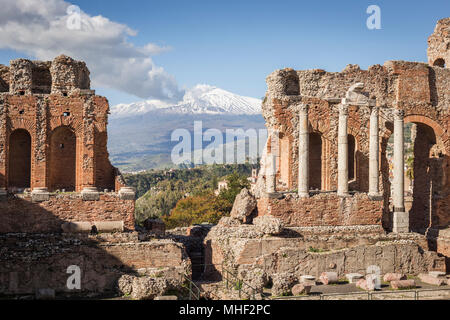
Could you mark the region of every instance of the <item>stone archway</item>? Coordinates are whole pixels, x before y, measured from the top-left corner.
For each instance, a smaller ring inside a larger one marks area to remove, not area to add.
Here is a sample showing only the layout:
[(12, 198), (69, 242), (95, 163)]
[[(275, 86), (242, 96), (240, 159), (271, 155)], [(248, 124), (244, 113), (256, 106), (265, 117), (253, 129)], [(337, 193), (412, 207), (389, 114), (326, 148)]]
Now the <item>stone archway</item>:
[(422, 122), (414, 122), (416, 128), (415, 132), (413, 152), (414, 159), (413, 162), (413, 185), (412, 196), (413, 200), (410, 212), (410, 226), (412, 231), (423, 232), (429, 228), (438, 227), (446, 220), (448, 225), (448, 217), (444, 216), (437, 210), (439, 202), (442, 198), (446, 183), (444, 180), (445, 174), (444, 169), (446, 157), (438, 136), (434, 128)]
[(53, 191), (58, 189), (68, 191), (75, 191), (76, 187), (76, 158), (77, 150), (75, 133), (67, 126), (60, 126), (53, 130), (50, 137), (50, 158), (48, 172), (49, 170), (49, 189)]
[(17, 188), (20, 189), (30, 188), (31, 174), (31, 137), (28, 131), (24, 129), (17, 129), (10, 134), (9, 141), (9, 156), (8, 179), (8, 188), (12, 190)]

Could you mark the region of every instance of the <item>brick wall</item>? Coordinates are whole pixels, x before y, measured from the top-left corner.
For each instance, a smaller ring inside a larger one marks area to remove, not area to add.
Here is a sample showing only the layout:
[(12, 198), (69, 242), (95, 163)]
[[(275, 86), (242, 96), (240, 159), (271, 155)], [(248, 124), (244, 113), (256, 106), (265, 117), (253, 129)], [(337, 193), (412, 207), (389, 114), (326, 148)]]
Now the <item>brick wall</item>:
[(116, 193), (101, 193), (98, 201), (84, 201), (80, 193), (66, 193), (64, 194), (51, 194), (48, 201), (36, 203), (32, 202), (30, 195), (17, 196), (11, 195), (4, 201), (0, 201), (0, 233), (12, 233), (19, 232), (38, 233), (61, 232), (61, 225), (66, 222), (120, 221), (123, 221), (125, 230), (134, 230), (134, 218), (135, 200), (121, 200)]
[(340, 226), (363, 225), (381, 225), (382, 214), (383, 214), (382, 200), (375, 201), (368, 198), (366, 194), (361, 193), (345, 198), (338, 197), (335, 193), (315, 195), (309, 198), (299, 198), (294, 194), (289, 194), (281, 199), (261, 198), (258, 202), (258, 216), (269, 214), (281, 219), (285, 226), (294, 227), (319, 226)]

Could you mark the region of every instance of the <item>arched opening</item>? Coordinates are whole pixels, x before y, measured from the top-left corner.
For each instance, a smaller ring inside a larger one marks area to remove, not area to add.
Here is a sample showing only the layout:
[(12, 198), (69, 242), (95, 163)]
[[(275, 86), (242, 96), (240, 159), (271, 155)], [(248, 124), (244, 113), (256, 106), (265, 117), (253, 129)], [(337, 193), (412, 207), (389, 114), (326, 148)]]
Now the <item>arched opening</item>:
[(322, 190), (322, 137), (320, 133), (313, 132), (309, 134), (309, 178), (310, 190)]
[(50, 153), (49, 172), (50, 188), (52, 191), (57, 190), (75, 191), (76, 183), (76, 137), (73, 131), (69, 127), (63, 126), (55, 129), (52, 133), (50, 139)]
[(413, 146), (413, 157), (409, 164), (411, 172), (408, 173), (412, 179), (412, 206), (410, 212), (410, 223), (412, 231), (424, 232), (427, 228), (438, 225), (436, 211), (436, 200), (440, 198), (439, 194), (442, 189), (443, 165), (443, 157), (437, 152), (432, 151), (437, 148), (437, 141), (435, 133), (432, 127), (422, 123), (415, 123), (412, 134)]
[(349, 181), (351, 181), (355, 179), (356, 175), (356, 141), (354, 136), (350, 134), (348, 136), (348, 177)]
[(445, 68), (446, 64), (444, 59), (440, 58), (438, 58), (438, 60), (437, 58), (433, 64), (433, 66), (437, 66), (440, 67)]
[(31, 174), (31, 136), (25, 129), (18, 129), (11, 133), (9, 141), (9, 169), (8, 186), (12, 191), (16, 188), (21, 189), (30, 188)]
[[(448, 226), (450, 218), (444, 204), (448, 201), (445, 195), (445, 191), (447, 187), (446, 176), (448, 157), (442, 149), (439, 127), (431, 122), (423, 123), (415, 116), (405, 117), (404, 142), (404, 159), (405, 163), (404, 180), (405, 209), (409, 214), (410, 229), (414, 232), (424, 233), (428, 228), (439, 228)], [(389, 172), (389, 184), (393, 183), (393, 135), (392, 133), (386, 146), (386, 159), (388, 160)], [(393, 190), (391, 187), (391, 196)]]

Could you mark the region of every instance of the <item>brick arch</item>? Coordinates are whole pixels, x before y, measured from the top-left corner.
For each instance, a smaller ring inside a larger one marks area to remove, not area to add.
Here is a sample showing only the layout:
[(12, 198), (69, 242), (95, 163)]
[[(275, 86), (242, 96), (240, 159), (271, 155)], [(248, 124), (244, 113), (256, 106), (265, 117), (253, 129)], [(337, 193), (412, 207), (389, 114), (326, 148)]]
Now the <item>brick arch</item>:
[(31, 136), (32, 136), (35, 131), (35, 122), (28, 119), (18, 118), (10, 118), (9, 124), (9, 128), (10, 132), (13, 132), (14, 130), (23, 129), (28, 131)]
[(81, 120), (72, 116), (65, 117), (61, 116), (57, 117), (52, 117), (50, 120), (50, 130), (53, 131), (57, 128), (63, 126), (68, 127), (72, 130), (73, 130), (76, 136), (79, 137), (79, 133), (83, 132), (83, 124)]
[(449, 145), (449, 138), (447, 134), (446, 133), (437, 122), (430, 118), (422, 115), (407, 115), (404, 119), (405, 124), (406, 123), (421, 123), (426, 125), (432, 128), (436, 136), (437, 142), (438, 143), (440, 142), (444, 146), (446, 150), (445, 151), (446, 154), (450, 154)]

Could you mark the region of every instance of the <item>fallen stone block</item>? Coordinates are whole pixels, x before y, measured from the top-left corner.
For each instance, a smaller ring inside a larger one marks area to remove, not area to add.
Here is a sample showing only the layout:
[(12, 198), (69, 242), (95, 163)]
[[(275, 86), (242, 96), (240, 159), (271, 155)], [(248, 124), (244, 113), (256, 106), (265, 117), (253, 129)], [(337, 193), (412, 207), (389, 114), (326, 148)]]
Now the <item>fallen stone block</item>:
[(308, 294), (310, 293), (311, 287), (310, 285), (300, 284), (298, 284), (294, 286), (291, 291), (292, 291), (292, 295), (295, 296), (301, 295)]
[(264, 234), (271, 235), (276, 235), (281, 233), (283, 229), (282, 224), (280, 219), (267, 215), (263, 216), (257, 217), (253, 220), (253, 223), (259, 231), (263, 232)]
[(321, 282), (325, 285), (336, 283), (338, 282), (338, 277), (336, 272), (323, 272), (319, 278)]
[(416, 284), (414, 279), (413, 281), (412, 279), (410, 280), (395, 280), (390, 282), (391, 288), (394, 289), (412, 289), (416, 288)]
[(232, 210), (230, 214), (230, 217), (244, 223), (247, 222), (247, 219), (255, 209), (257, 204), (255, 197), (245, 188), (236, 196), (233, 206)]
[(407, 279), (406, 275), (398, 273), (386, 273), (383, 278), (384, 283), (385, 282), (398, 281), (403, 280), (407, 280)]
[(433, 277), (438, 278), (444, 278), (446, 277), (446, 273), (441, 271), (430, 271), (428, 274)]
[(375, 282), (373, 278), (368, 278), (370, 279), (361, 279), (356, 282), (356, 287), (360, 288), (366, 291), (374, 291), (376, 286), (375, 287)]
[(446, 279), (444, 278), (437, 278), (432, 276), (428, 274), (419, 274), (419, 276), (418, 276), (421, 281), (425, 283), (437, 286), (441, 286), (446, 284)]
[(304, 275), (300, 277), (300, 283), (305, 285), (308, 286), (312, 286), (316, 285), (316, 278), (314, 276), (308, 275)]
[(178, 297), (176, 296), (158, 296), (153, 299), (155, 300), (178, 300)]
[(349, 273), (351, 274), (346, 274), (346, 277), (350, 284), (351, 283), (356, 283), (356, 282), (364, 277), (362, 274), (356, 273)]

